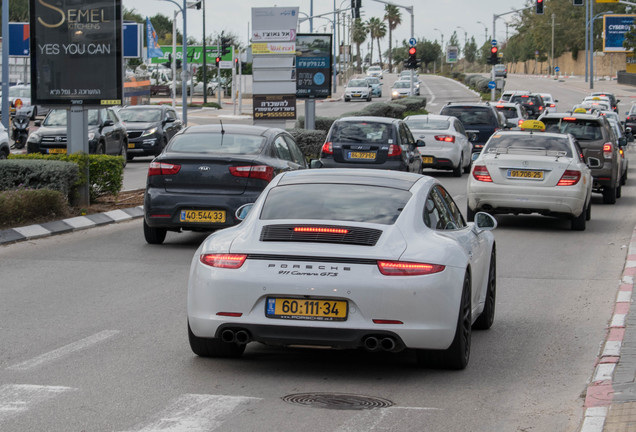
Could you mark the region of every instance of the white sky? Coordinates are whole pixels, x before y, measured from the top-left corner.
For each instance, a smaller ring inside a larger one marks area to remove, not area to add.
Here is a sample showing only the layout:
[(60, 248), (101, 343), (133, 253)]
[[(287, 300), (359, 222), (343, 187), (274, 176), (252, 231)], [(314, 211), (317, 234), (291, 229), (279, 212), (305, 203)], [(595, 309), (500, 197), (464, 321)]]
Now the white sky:
[[(487, 26), (489, 40), (492, 34), (493, 14), (499, 15), (526, 6), (527, 0), (392, 0), (396, 4), (414, 7), (414, 34), (417, 39), (437, 40), (441, 42), (441, 33), (446, 43), (455, 30), (462, 46), (464, 42), (464, 31), (469, 39), (474, 36), (478, 45), (484, 42), (485, 28)], [(236, 0), (232, 1), (204, 0), (206, 9), (206, 34), (211, 35), (225, 31), (238, 35), (244, 45), (248, 43), (252, 7), (285, 6), (298, 6), (300, 10), (300, 17), (304, 18), (303, 12), (309, 16), (311, 0), (291, 0), (276, 2), (261, 0)], [(123, 0), (123, 6), (127, 9), (134, 9), (141, 15), (151, 17), (160, 12), (172, 19), (176, 6), (168, 0)], [(188, 9), (187, 22), (188, 34), (202, 41), (202, 10)], [(402, 22), (393, 33), (393, 45), (411, 37), (411, 18), (407, 10), (401, 8)], [(313, 15), (332, 11), (335, 7), (350, 7), (351, 0), (313, 0)], [(362, 0), (362, 19), (367, 20), (371, 17), (383, 18), (385, 4), (372, 0)], [(501, 41), (506, 40), (506, 21), (511, 22), (515, 14), (508, 14), (496, 20), (496, 40)], [(314, 32), (324, 32), (324, 24), (329, 26), (327, 32), (331, 32), (331, 22), (317, 17), (314, 21)], [(309, 21), (304, 21), (299, 28), (300, 33), (309, 32)], [(386, 38), (380, 41), (382, 52), (388, 48), (388, 33)], [(177, 25), (181, 32), (183, 20), (179, 14)], [(182, 7), (184, 0), (175, 0)], [(550, 14), (547, 3), (545, 14)], [(326, 18), (333, 19), (333, 14), (329, 14)], [(374, 52), (377, 52), (377, 42), (374, 46)], [(509, 31), (510, 36), (514, 32), (511, 27)]]

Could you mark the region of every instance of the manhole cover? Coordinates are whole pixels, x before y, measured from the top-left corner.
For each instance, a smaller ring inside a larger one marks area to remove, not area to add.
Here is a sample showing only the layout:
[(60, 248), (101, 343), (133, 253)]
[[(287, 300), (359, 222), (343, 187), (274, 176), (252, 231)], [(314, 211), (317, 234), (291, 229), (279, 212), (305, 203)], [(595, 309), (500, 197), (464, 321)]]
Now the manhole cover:
[(350, 394), (328, 393), (300, 393), (285, 396), (281, 399), (292, 404), (318, 408), (345, 410), (364, 410), (384, 408), (393, 406), (393, 402), (381, 398)]

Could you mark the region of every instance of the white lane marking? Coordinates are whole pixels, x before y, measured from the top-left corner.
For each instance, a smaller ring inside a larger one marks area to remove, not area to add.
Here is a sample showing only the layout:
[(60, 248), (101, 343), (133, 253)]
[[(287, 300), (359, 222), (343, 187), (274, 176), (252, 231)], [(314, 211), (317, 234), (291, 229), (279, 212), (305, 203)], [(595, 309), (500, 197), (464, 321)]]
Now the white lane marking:
[(618, 327), (620, 328), (625, 327), (626, 315), (627, 314), (614, 314), (614, 315), (611, 322), (610, 327)]
[(630, 302), (631, 300), (632, 292), (630, 291), (619, 291), (616, 302)]
[(337, 428), (334, 432), (367, 432), (371, 431), (380, 424), (390, 411), (395, 410), (410, 410), (433, 411), (441, 410), (439, 408), (419, 407), (407, 407), (393, 406), (393, 407), (374, 409), (364, 410), (348, 419), (344, 424)]
[(9, 384), (0, 386), (0, 423), (11, 416), (25, 412), (33, 405), (51, 398), (61, 393), (74, 389), (69, 387)]
[(229, 418), (246, 408), (250, 401), (262, 400), (258, 398), (237, 396), (215, 395), (185, 394), (176, 399), (165, 409), (158, 414), (158, 418), (133, 431), (138, 432), (209, 432), (214, 430)]
[(435, 96), (430, 87), (423, 81), (420, 83), (425, 87), (427, 91), (431, 96), (431, 100), (426, 102), (428, 103), (426, 104), (433, 104), (434, 99), (435, 101)]
[(621, 345), (621, 341), (607, 341), (605, 344), (604, 350), (603, 351), (602, 356), (620, 356)]
[(119, 333), (117, 330), (106, 330), (96, 334), (41, 355), (29, 360), (14, 365), (7, 368), (9, 370), (28, 370), (58, 359), (72, 353), (86, 348), (101, 342)]
[(595, 407), (587, 409), (585, 415), (585, 419), (580, 432), (602, 432), (607, 414), (608, 410), (607, 407)]

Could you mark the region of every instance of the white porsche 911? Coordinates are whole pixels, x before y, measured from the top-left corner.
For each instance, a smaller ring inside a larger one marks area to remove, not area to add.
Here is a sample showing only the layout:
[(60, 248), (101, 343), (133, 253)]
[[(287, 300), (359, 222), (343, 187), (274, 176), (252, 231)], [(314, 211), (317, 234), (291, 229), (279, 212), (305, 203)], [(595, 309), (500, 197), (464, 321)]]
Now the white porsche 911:
[(500, 131), (492, 135), (479, 156), (474, 162), (467, 186), (467, 217), (470, 222), (477, 211), (485, 211), (492, 214), (525, 214), (538, 213), (543, 215), (570, 218), (572, 230), (585, 230), (586, 222), (591, 216), (592, 179), (590, 168), (600, 166), (600, 160), (590, 157), (585, 159), (581, 148), (571, 134), (541, 132), (545, 127), (542, 122), (530, 120), (521, 125), (534, 124), (535, 129), (530, 131)]
[(475, 223), (466, 223), (451, 196), (435, 178), (410, 173), (362, 169), (321, 169), (282, 173), (274, 178), (255, 203), (239, 209), (236, 216), (245, 219), (239, 225), (213, 233), (202, 243), (193, 257), (188, 284), (187, 314), (190, 346), (195, 354), (206, 357), (239, 357), (251, 341), (280, 346), (313, 346), (343, 349), (365, 348), (370, 351), (415, 349), (419, 364), (452, 369), (464, 369), (469, 361), (472, 328), (488, 330), (494, 321), (496, 289), (496, 249), (493, 231), (497, 221), (485, 212), (475, 215)]

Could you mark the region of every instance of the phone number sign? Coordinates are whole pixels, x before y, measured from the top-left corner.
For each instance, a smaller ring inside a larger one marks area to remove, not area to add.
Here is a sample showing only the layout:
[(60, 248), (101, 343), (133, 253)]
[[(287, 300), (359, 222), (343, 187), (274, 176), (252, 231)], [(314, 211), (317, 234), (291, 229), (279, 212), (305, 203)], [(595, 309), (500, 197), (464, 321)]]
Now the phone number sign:
[(123, 96), (122, 73), (122, 33), (121, 0), (84, 0), (80, 2), (68, 0), (30, 0), (30, 33), (32, 99), (41, 105), (120, 105)]
[(296, 119), (296, 95), (253, 95), (253, 118), (262, 120), (283, 119), (285, 120)]

